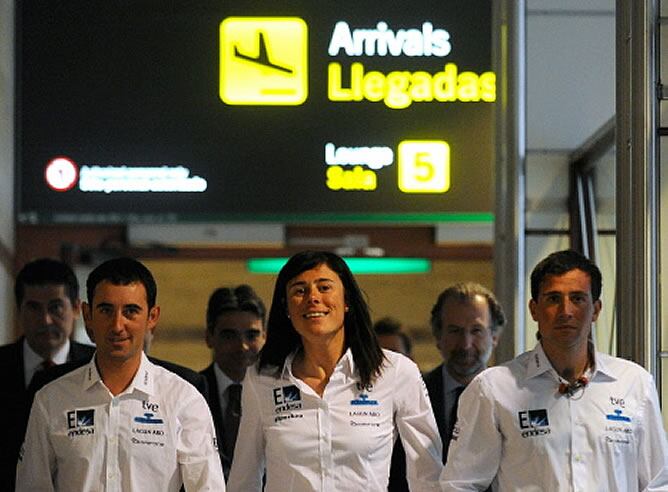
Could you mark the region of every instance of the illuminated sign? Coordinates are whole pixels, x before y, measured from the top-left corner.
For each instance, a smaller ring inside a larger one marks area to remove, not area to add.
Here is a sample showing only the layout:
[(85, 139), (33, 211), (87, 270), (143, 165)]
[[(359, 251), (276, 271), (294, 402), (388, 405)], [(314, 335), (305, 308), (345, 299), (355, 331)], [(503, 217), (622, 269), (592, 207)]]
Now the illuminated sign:
[(190, 170), (182, 166), (165, 166), (139, 167), (117, 166), (96, 166), (85, 166), (81, 167), (79, 187), (82, 192), (102, 192), (106, 193), (119, 192), (129, 192), (133, 193), (144, 192), (175, 192), (179, 193), (190, 192), (202, 193), (207, 189), (207, 181), (198, 176), (190, 176)]
[(341, 64), (331, 63), (329, 67), (329, 75), (328, 98), (333, 101), (349, 101), (358, 102), (364, 100), (375, 102), (382, 101), (391, 109), (403, 109), (408, 107), (414, 102), (494, 102), (496, 98), (495, 75), (492, 71), (479, 75), (472, 72), (464, 72), (458, 75), (456, 64), (447, 64), (442, 71), (435, 74), (424, 72), (393, 71), (386, 74), (376, 71), (365, 73), (364, 64), (354, 63), (350, 67), (349, 86), (343, 88)]
[(443, 141), (402, 141), (399, 146), (399, 169), (398, 173), (399, 188), (405, 193), (444, 193), (449, 189), (450, 185), (449, 173), (450, 153), (449, 145)]
[(348, 23), (344, 21), (339, 21), (335, 25), (328, 49), (329, 56), (336, 56), (343, 50), (347, 56), (429, 56), (446, 56), (451, 52), (450, 35), (445, 29), (435, 29), (430, 22), (423, 22), (421, 30), (413, 29), (400, 29), (396, 32), (389, 28), (388, 24), (382, 21), (378, 23), (375, 29), (351, 29)]
[(72, 160), (64, 157), (57, 157), (48, 162), (45, 171), (45, 179), (49, 187), (55, 191), (64, 192), (73, 188), (76, 184), (79, 173), (78, 168)]
[(290, 2), (282, 0), (242, 0), (227, 2), (177, 0), (159, 5), (143, 0), (128, 3), (67, 0), (56, 9), (46, 9), (36, 0), (17, 3), (17, 221), (22, 222), (146, 222), (198, 221), (329, 222), (333, 221), (436, 222), (458, 218), (490, 221), (492, 207), (493, 119), (497, 90), (491, 55), (491, 0), (431, 2)]
[(298, 18), (270, 18), (264, 17), (238, 18), (232, 17), (224, 20), (220, 27), (220, 98), (228, 104), (285, 105), (299, 105), (305, 101), (308, 93), (308, 64), (307, 27), (303, 20)]

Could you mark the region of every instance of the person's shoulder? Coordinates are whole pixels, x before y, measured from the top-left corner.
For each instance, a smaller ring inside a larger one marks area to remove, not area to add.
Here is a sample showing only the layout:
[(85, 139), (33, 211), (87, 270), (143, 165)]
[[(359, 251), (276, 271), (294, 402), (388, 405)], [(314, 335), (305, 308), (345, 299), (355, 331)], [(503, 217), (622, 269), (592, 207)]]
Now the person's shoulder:
[(391, 350), (386, 349), (382, 349), (383, 354), (386, 362), (392, 365), (402, 365), (417, 366), (413, 360), (401, 353)]
[(500, 380), (504, 380), (509, 378), (515, 380), (520, 374), (525, 374), (528, 366), (529, 360), (532, 354), (532, 351), (527, 351), (510, 360), (494, 366), (491, 366), (481, 371), (472, 381), (481, 384), (488, 382), (496, 382)]
[(624, 375), (640, 377), (651, 378), (651, 375), (645, 368), (633, 361), (610, 355), (600, 352), (596, 352), (596, 361), (599, 368), (605, 372), (610, 372), (612, 376), (620, 376)]
[(260, 369), (259, 362), (247, 368), (245, 376), (242, 382), (245, 386), (248, 382), (254, 386), (265, 387), (279, 387), (291, 384), (288, 378), (286, 377), (284, 368), (273, 365), (265, 366)]
[(188, 383), (189, 386), (193, 386), (191, 382), (181, 375), (192, 375), (190, 371), (195, 374), (201, 379), (203, 376), (189, 369), (174, 363), (151, 357), (148, 357), (149, 366), (155, 380), (157, 382), (162, 385), (176, 384), (183, 384)]
[(187, 367), (174, 363), (160, 359), (149, 357), (149, 360), (155, 365), (159, 366), (189, 382), (195, 386), (204, 379), (204, 376), (196, 371)]
[(208, 377), (215, 374), (214, 363), (211, 363), (210, 365), (198, 372), (202, 375)]
[(21, 346), (22, 341), (22, 337), (21, 339), (15, 341), (7, 344), (1, 345), (0, 346), (0, 353), (3, 353), (10, 352), (18, 350)]
[(70, 358), (73, 360), (83, 360), (87, 362), (91, 359), (95, 352), (96, 348), (95, 346), (75, 341), (71, 341), (70, 350)]
[(386, 376), (387, 373), (391, 371), (391, 373), (394, 377), (421, 378), (421, 374), (416, 363), (408, 357), (400, 353), (391, 350), (383, 349), (384, 360), (382, 370), (382, 376)]
[(18, 361), (21, 354), (22, 348), (22, 338), (6, 345), (0, 345), (0, 365), (5, 365), (14, 364)]
[(53, 367), (36, 372), (31, 381), (29, 387), (30, 391), (35, 392), (50, 383), (87, 364), (87, 361), (81, 360), (77, 360), (54, 366)]
[(511, 359), (489, 369), (495, 369), (498, 371), (515, 371), (519, 369), (526, 369), (529, 365), (531, 358), (534, 357), (534, 358), (538, 357), (536, 349), (532, 349), (524, 352)]
[[(167, 401), (170, 401), (178, 407), (186, 407), (193, 404), (196, 400), (201, 400), (205, 405), (208, 397), (208, 385), (205, 377), (195, 371), (173, 363), (169, 363), (165, 366), (165, 361), (148, 358), (149, 372), (153, 380), (154, 391)], [(176, 367), (179, 373), (172, 370)], [(195, 377), (191, 377), (194, 373)]]
[(433, 369), (427, 372), (423, 376), (424, 380), (428, 383), (437, 381), (443, 379), (443, 363)]
[[(34, 377), (30, 387), (36, 396), (42, 394), (42, 398), (49, 399), (55, 396), (62, 398), (71, 388), (77, 391), (80, 389), (85, 372), (90, 365), (74, 362), (69, 362), (38, 373)], [(34, 381), (43, 374), (44, 379)]]
[(154, 364), (168, 370), (191, 384), (207, 399), (209, 395), (209, 386), (205, 376), (194, 370), (184, 366), (160, 359), (155, 359), (149, 356), (149, 360)]

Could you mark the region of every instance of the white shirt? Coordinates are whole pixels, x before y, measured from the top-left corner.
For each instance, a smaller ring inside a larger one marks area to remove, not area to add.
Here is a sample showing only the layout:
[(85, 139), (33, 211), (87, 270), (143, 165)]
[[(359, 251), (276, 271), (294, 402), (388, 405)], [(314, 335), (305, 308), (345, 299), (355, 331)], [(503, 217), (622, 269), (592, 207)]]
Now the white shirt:
[(408, 481), (414, 492), (440, 490), (438, 479), (441, 469), (441, 442), (425, 386), (417, 366), (409, 359), (395, 352), (383, 351), (387, 359), (381, 375), (367, 391), (358, 387), (359, 378), (349, 349), (337, 364), (321, 398), (307, 385), (291, 373), (294, 354), (286, 359), (280, 378), (275, 378), (273, 373), (258, 374), (257, 368), (249, 369), (243, 384), (242, 399), (242, 416), (228, 488), (232, 492), (261, 491), (263, 474), (266, 466), (266, 491), (294, 492), (387, 491), (392, 448), (398, 429), (406, 454)]
[(643, 490), (668, 490), (668, 450), (656, 391), (651, 375), (632, 362), (595, 352), (595, 370), (588, 375), (589, 383), (569, 397), (558, 392), (559, 377), (544, 353), (540, 343), (534, 350), (524, 353), (509, 363), (485, 370), (470, 383), (460, 399), (457, 423), (443, 477), (445, 491), (483, 490), (492, 482), (493, 490), (520, 491), (629, 492)]
[(32, 408), (25, 439), (17, 470), (17, 491), (54, 491), (159, 492), (178, 491), (183, 481), (187, 491), (226, 490), (218, 453), (215, 447), (214, 428), (209, 408), (201, 394), (191, 385), (176, 375), (151, 363), (143, 353), (140, 366), (132, 382), (126, 390), (114, 397), (103, 383), (94, 361), (56, 380), (37, 392)]
[[(24, 338), (23, 343), (24, 376), (25, 385), (28, 386), (36, 371), (42, 369), (42, 364), (45, 359), (36, 353), (29, 345), (27, 339)], [(70, 348), (70, 340), (66, 338), (64, 343), (53, 355), (52, 360), (54, 364), (59, 365), (67, 362)]]

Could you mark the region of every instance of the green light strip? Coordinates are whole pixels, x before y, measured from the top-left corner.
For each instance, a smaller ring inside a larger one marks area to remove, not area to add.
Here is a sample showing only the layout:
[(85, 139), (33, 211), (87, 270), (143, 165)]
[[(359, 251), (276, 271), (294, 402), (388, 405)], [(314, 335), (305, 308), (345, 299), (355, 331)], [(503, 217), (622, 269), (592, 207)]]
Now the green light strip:
[(242, 213), (202, 213), (198, 214), (166, 213), (162, 214), (98, 213), (92, 215), (68, 213), (55, 213), (48, 211), (27, 211), (16, 217), (20, 223), (55, 224), (117, 224), (121, 223), (138, 224), (146, 223), (153, 224), (221, 222), (272, 222), (294, 224), (298, 225), (303, 223), (316, 224), (360, 223), (371, 224), (417, 224), (432, 225), (438, 223), (494, 223), (494, 214), (486, 212), (398, 213), (370, 213), (366, 214), (352, 213), (314, 213), (310, 214), (282, 213), (271, 214), (265, 213), (250, 214)]
[[(431, 272), (431, 261), (423, 258), (356, 258), (344, 258), (349, 267), (354, 274), (422, 274)], [(252, 258), (246, 261), (247, 270), (251, 273), (258, 274), (277, 274), (289, 259), (287, 258)]]

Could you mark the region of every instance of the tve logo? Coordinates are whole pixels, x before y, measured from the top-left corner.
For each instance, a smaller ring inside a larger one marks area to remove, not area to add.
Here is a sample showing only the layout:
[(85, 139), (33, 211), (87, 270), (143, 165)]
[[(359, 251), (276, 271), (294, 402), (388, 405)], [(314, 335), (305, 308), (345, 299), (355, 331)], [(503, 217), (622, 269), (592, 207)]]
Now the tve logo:
[(303, 19), (296, 17), (230, 17), (223, 20), (220, 26), (220, 76), (219, 95), (222, 101), (230, 105), (301, 105), (308, 97), (308, 29)]

